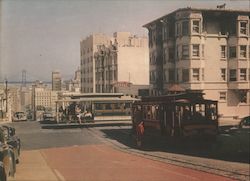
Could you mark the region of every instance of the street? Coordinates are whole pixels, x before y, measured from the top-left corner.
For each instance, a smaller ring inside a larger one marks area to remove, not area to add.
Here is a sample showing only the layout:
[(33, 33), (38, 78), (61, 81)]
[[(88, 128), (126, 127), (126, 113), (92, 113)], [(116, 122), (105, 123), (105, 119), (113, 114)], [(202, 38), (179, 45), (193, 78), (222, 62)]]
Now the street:
[(67, 180), (71, 181), (90, 180), (96, 181), (101, 180), (141, 180), (145, 181), (172, 180), (249, 180), (249, 164), (241, 162), (233, 162), (234, 160), (219, 159), (212, 156), (204, 149), (191, 148), (183, 150), (184, 147), (172, 147), (166, 146), (166, 142), (162, 140), (157, 141), (148, 139), (146, 144), (142, 149), (138, 149), (134, 146), (130, 132), (130, 126), (112, 126), (88, 127), (61, 129), (42, 129), (43, 124), (36, 122), (18, 122), (9, 124), (16, 128), (17, 135), (21, 138), (22, 143), (22, 147), (20, 163), (17, 166), (17, 171), (15, 177), (9, 179), (15, 181), (42, 181)]

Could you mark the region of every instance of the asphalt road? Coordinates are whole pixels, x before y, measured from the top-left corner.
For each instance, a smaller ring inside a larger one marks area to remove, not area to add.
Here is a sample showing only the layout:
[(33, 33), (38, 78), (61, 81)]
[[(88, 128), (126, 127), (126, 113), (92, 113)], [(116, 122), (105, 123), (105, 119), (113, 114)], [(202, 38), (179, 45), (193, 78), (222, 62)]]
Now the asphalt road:
[[(134, 144), (133, 139), (130, 133), (130, 126), (122, 126), (88, 127), (64, 129), (41, 129), (43, 125), (38, 122), (19, 122), (10, 124), (16, 128), (17, 135), (21, 138), (22, 144), (22, 152), (20, 165), (17, 166), (17, 172), (16, 176), (13, 180), (19, 181), (28, 180), (40, 180), (38, 181), (47, 180), (101, 180), (155, 180), (228, 180), (232, 179), (243, 180), (249, 180), (249, 164), (239, 160), (224, 158), (221, 155), (211, 154), (210, 148), (204, 143), (197, 147), (183, 144), (178, 146), (169, 145), (164, 139), (152, 138), (146, 138), (145, 144), (142, 149), (137, 149)], [(140, 175), (137, 174), (139, 169)], [(168, 172), (164, 171), (167, 168)]]
[(78, 145), (99, 144), (101, 143), (97, 138), (93, 137), (93, 136), (88, 129), (55, 129), (56, 130), (50, 129), (41, 129), (42, 124), (39, 124), (39, 122), (18, 122), (16, 123), (12, 123), (12, 126), (16, 128), (16, 131), (22, 142), (22, 150), (33, 150), (50, 148), (59, 147), (64, 147)]

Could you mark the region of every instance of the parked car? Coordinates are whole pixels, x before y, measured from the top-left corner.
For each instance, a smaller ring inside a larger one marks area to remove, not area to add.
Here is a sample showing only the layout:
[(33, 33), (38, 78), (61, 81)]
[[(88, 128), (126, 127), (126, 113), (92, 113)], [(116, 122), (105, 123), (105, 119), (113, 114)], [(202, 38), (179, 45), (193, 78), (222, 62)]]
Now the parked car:
[(4, 135), (6, 139), (8, 145), (11, 145), (14, 152), (15, 156), (16, 163), (20, 163), (19, 162), (20, 155), (21, 143), (20, 139), (16, 136), (15, 132), (15, 128), (7, 126), (2, 126), (5, 135)]
[(0, 161), (3, 165), (3, 169), (0, 178), (3, 178), (3, 180), (6, 180), (8, 176), (10, 176), (14, 177), (16, 170), (15, 153), (14, 155), (13, 147), (11, 145), (7, 144), (7, 141), (5, 137), (4, 131), (2, 127), (0, 127)]
[(23, 112), (15, 112), (12, 118), (12, 120), (13, 122), (18, 121), (27, 121), (27, 117), (25, 113)]
[(0, 162), (0, 181), (6, 181), (6, 175), (3, 162), (1, 160)]
[(248, 116), (243, 118), (242, 118), (238, 125), (232, 127), (224, 132), (223, 134), (219, 135), (218, 139), (219, 143), (218, 146), (220, 147), (221, 151), (222, 152), (227, 153), (225, 152), (236, 153), (244, 153), (248, 155), (249, 155), (250, 141), (250, 116)]
[(239, 124), (239, 128), (244, 129), (250, 129), (250, 116), (248, 116), (243, 118), (242, 118)]

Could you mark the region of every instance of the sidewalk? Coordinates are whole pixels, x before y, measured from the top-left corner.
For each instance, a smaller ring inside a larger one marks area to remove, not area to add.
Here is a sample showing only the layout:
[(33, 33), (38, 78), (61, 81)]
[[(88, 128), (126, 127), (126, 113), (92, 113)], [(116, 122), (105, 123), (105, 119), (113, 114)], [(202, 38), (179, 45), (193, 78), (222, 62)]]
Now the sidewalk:
[(17, 180), (24, 181), (57, 181), (59, 180), (55, 172), (49, 166), (46, 161), (45, 156), (40, 150), (33, 150), (31, 151), (23, 151), (21, 155), (20, 163), (17, 166), (17, 170), (14, 178), (12, 177), (11, 177), (7, 180), (13, 181)]

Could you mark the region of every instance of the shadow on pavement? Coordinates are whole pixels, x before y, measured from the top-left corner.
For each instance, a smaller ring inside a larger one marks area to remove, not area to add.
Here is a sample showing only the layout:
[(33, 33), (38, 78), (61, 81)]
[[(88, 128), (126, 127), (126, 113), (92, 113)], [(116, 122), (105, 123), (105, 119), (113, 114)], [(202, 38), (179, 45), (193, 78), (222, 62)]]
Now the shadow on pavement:
[(114, 126), (129, 126), (132, 124), (129, 122), (86, 122), (81, 124), (77, 123), (61, 123), (57, 124), (53, 123), (39, 122), (42, 124), (41, 128), (44, 129), (63, 129), (80, 128), (88, 128), (97, 127)]
[[(210, 141), (198, 140), (192, 141), (188, 140), (182, 141), (184, 140), (167, 140), (166, 137), (158, 135), (159, 136), (153, 135), (146, 135), (143, 139), (143, 144), (140, 150), (145, 151), (158, 151), (172, 153), (181, 154), (191, 156), (207, 158), (216, 159), (235, 162), (248, 163), (250, 162), (249, 150), (248, 148), (248, 152), (241, 152), (236, 149), (226, 150), (227, 148), (224, 143), (220, 142), (224, 140), (218, 139), (212, 142)], [(131, 148), (136, 148), (135, 141), (135, 137), (131, 133), (130, 129), (105, 129), (101, 130), (105, 134), (107, 138), (115, 140)]]

